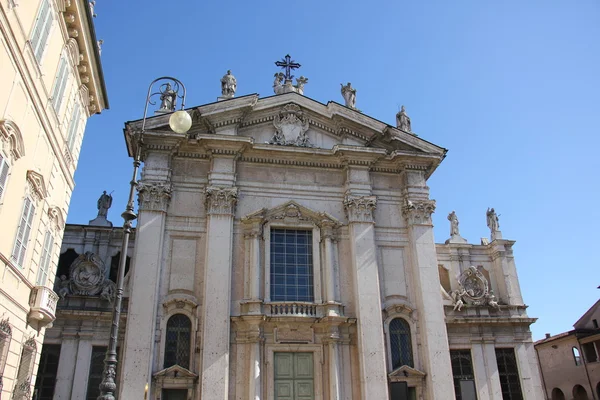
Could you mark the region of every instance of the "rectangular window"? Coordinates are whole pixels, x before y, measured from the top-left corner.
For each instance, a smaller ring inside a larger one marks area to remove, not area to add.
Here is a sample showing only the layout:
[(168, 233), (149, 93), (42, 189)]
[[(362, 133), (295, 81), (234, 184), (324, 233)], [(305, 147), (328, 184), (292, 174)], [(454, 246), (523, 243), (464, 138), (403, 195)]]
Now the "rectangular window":
[(456, 400), (477, 400), (471, 354), (471, 350), (451, 350), (450, 353)]
[(55, 78), (54, 87), (52, 93), (52, 101), (54, 108), (54, 110), (58, 113), (60, 110), (64, 97), (66, 86), (68, 79), (69, 66), (66, 55), (62, 53), (59, 63), (57, 74)]
[(523, 400), (518, 370), (515, 353), (513, 348), (497, 348), (495, 349), (503, 400)]
[(86, 399), (89, 400), (96, 400), (100, 393), (99, 385), (102, 381), (102, 375), (104, 367), (104, 359), (107, 351), (107, 347), (101, 346), (95, 346), (92, 348), (92, 352), (90, 364), (90, 368), (88, 378), (87, 392)]
[(306, 230), (278, 229), (271, 229), (270, 256), (270, 293), (272, 301), (289, 301), (314, 302), (313, 277), (313, 264), (312, 231)]
[(597, 362), (598, 360), (598, 356), (597, 356), (595, 347), (593, 342), (589, 342), (591, 343), (586, 343), (581, 345), (585, 359), (586, 362), (589, 363)]
[(2, 200), (3, 194), (5, 190), (8, 178), (9, 172), (9, 165), (6, 158), (0, 152), (0, 201)]
[(75, 103), (75, 104), (71, 121), (69, 125), (68, 132), (67, 141), (68, 147), (72, 154), (78, 130), (80, 119), (80, 108), (79, 103)]
[(49, 270), (51, 262), (52, 257), (53, 237), (50, 231), (47, 231), (45, 235), (44, 242), (41, 255), (36, 283), (36, 285), (42, 286), (45, 285)]
[(13, 399), (23, 399), (27, 398), (30, 389), (36, 355), (36, 347), (34, 342), (30, 346), (29, 340), (23, 345), (15, 385), (13, 389)]
[(38, 370), (35, 387), (35, 391), (37, 394), (36, 400), (51, 400), (53, 399), (56, 382), (59, 358), (61, 346), (53, 344), (44, 344), (42, 348)]
[(31, 44), (33, 48), (34, 54), (38, 62), (41, 62), (49, 35), (53, 20), (52, 12), (52, 8), (49, 0), (43, 0), (40, 7), (40, 10), (36, 19), (31, 37)]
[(19, 225), (12, 254), (12, 261), (16, 263), (19, 267), (23, 267), (24, 260), (35, 212), (35, 206), (30, 198), (25, 198)]

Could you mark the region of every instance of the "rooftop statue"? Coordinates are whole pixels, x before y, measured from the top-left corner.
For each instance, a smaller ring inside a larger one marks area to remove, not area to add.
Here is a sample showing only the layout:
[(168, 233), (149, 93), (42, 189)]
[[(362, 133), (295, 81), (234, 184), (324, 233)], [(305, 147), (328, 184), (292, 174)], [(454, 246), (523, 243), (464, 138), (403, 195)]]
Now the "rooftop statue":
[(345, 102), (345, 106), (354, 109), (356, 109), (356, 89), (352, 87), (350, 82), (349, 81), (345, 87), (342, 83), (341, 86), (341, 93), (343, 97)]
[(397, 114), (396, 117), (397, 128), (405, 132), (412, 133), (411, 128), (411, 123), (410, 118), (406, 113), (404, 104), (403, 106), (402, 104), (401, 109)]
[(221, 78), (221, 82), (222, 98), (233, 98), (235, 94), (237, 87), (237, 81), (235, 77), (231, 74), (231, 70), (228, 70), (226, 74)]
[(296, 79), (296, 85), (293, 85), (293, 75), (291, 75), (291, 71), (300, 67), (301, 65), (292, 60), (288, 53), (281, 61), (274, 62), (276, 66), (283, 68), (286, 72), (279, 72), (274, 75), (275, 79), (273, 85), (275, 95), (293, 92), (303, 95), (303, 91), (304, 85), (308, 82), (308, 78), (301, 76)]

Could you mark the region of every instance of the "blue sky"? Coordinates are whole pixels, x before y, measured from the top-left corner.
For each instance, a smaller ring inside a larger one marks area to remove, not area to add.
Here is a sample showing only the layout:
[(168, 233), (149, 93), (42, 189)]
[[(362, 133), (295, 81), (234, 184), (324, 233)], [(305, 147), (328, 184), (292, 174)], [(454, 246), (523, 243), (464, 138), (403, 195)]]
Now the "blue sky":
[(303, 66), (296, 74), (310, 78), (304, 94), (321, 102), (341, 101), (340, 83), (352, 82), (357, 91), (357, 106), (364, 113), (393, 125), (400, 105), (405, 104), (414, 131), (424, 139), (449, 149), (447, 157), (429, 181), (432, 197), (438, 201), (434, 217), (436, 241), (442, 242), (449, 236), (447, 213), (456, 209), (462, 235), (474, 244), (489, 233), (485, 218), (486, 207), (496, 207), (504, 238), (517, 241), (514, 249), (521, 286), (530, 316), (540, 318), (532, 327), (534, 339), (572, 329), (572, 324), (599, 298), (600, 268), (593, 253), (597, 244), (600, 215), (598, 110), (600, 105), (600, 3), (592, 0), (560, 1), (353, 1), (174, 1), (168, 2), (130, 0), (125, 2), (97, 0), (95, 21), (98, 38), (103, 40), (102, 59), (111, 108), (90, 119), (83, 144), (68, 223), (85, 223), (96, 216), (96, 201), (102, 190), (113, 191), (114, 200), (109, 219), (120, 226), (119, 215), (125, 207), (132, 164), (126, 153), (122, 130), (125, 121), (141, 118), (148, 84), (157, 76), (172, 75), (186, 83), (189, 107), (214, 101), (220, 93), (220, 77), (230, 68), (238, 81), (237, 96), (253, 93), (270, 96), (275, 62), (288, 53)]

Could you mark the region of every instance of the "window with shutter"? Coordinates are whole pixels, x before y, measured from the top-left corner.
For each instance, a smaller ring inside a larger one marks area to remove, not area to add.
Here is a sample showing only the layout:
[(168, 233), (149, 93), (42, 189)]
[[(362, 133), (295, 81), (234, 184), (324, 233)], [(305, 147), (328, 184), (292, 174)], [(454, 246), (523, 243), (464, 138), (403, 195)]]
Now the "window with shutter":
[(73, 114), (69, 127), (68, 131), (68, 135), (67, 139), (68, 147), (72, 154), (73, 150), (80, 120), (80, 108), (79, 103), (76, 103), (74, 107)]
[(64, 53), (60, 59), (59, 65), (58, 72), (56, 76), (53, 90), (52, 95), (52, 101), (55, 111), (58, 113), (60, 110), (64, 97), (66, 86), (68, 79), (68, 62)]
[(36, 284), (41, 286), (45, 284), (49, 272), (50, 262), (52, 257), (53, 237), (50, 231), (47, 231), (45, 235), (44, 244), (40, 260)]
[(12, 254), (12, 261), (16, 263), (19, 267), (23, 267), (25, 256), (27, 246), (35, 212), (35, 206), (30, 198), (26, 198), (24, 202), (22, 213)]
[(26, 400), (31, 398), (31, 383), (37, 347), (34, 340), (30, 339), (24, 343), (21, 355), (15, 386), (13, 390), (13, 399)]
[(4, 191), (5, 191), (9, 173), (9, 165), (6, 158), (0, 152), (0, 201), (2, 200)]
[(52, 13), (52, 9), (49, 0), (43, 0), (40, 9), (38, 16), (35, 23), (31, 37), (31, 44), (33, 48), (34, 54), (38, 62), (41, 62), (49, 35), (53, 20)]

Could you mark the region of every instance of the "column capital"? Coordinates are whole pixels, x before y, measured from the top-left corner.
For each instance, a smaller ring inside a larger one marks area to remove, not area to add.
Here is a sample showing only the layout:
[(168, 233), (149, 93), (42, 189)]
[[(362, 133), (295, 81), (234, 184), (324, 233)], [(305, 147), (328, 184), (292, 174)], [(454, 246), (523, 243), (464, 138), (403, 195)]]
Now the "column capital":
[(377, 196), (355, 196), (347, 195), (344, 201), (344, 206), (350, 223), (359, 222), (374, 223), (373, 212), (376, 208)]
[(413, 200), (405, 199), (404, 204), (402, 207), (403, 214), (409, 225), (432, 225), (431, 214), (435, 211), (436, 205), (435, 200)]
[(138, 205), (140, 210), (147, 211), (151, 211), (166, 212), (171, 199), (172, 187), (171, 182), (162, 182), (142, 181), (137, 184), (138, 196)]
[(225, 187), (207, 186), (205, 190), (206, 200), (206, 205), (207, 213), (211, 215), (234, 215), (235, 211), (235, 206), (238, 196), (238, 191), (237, 187)]

